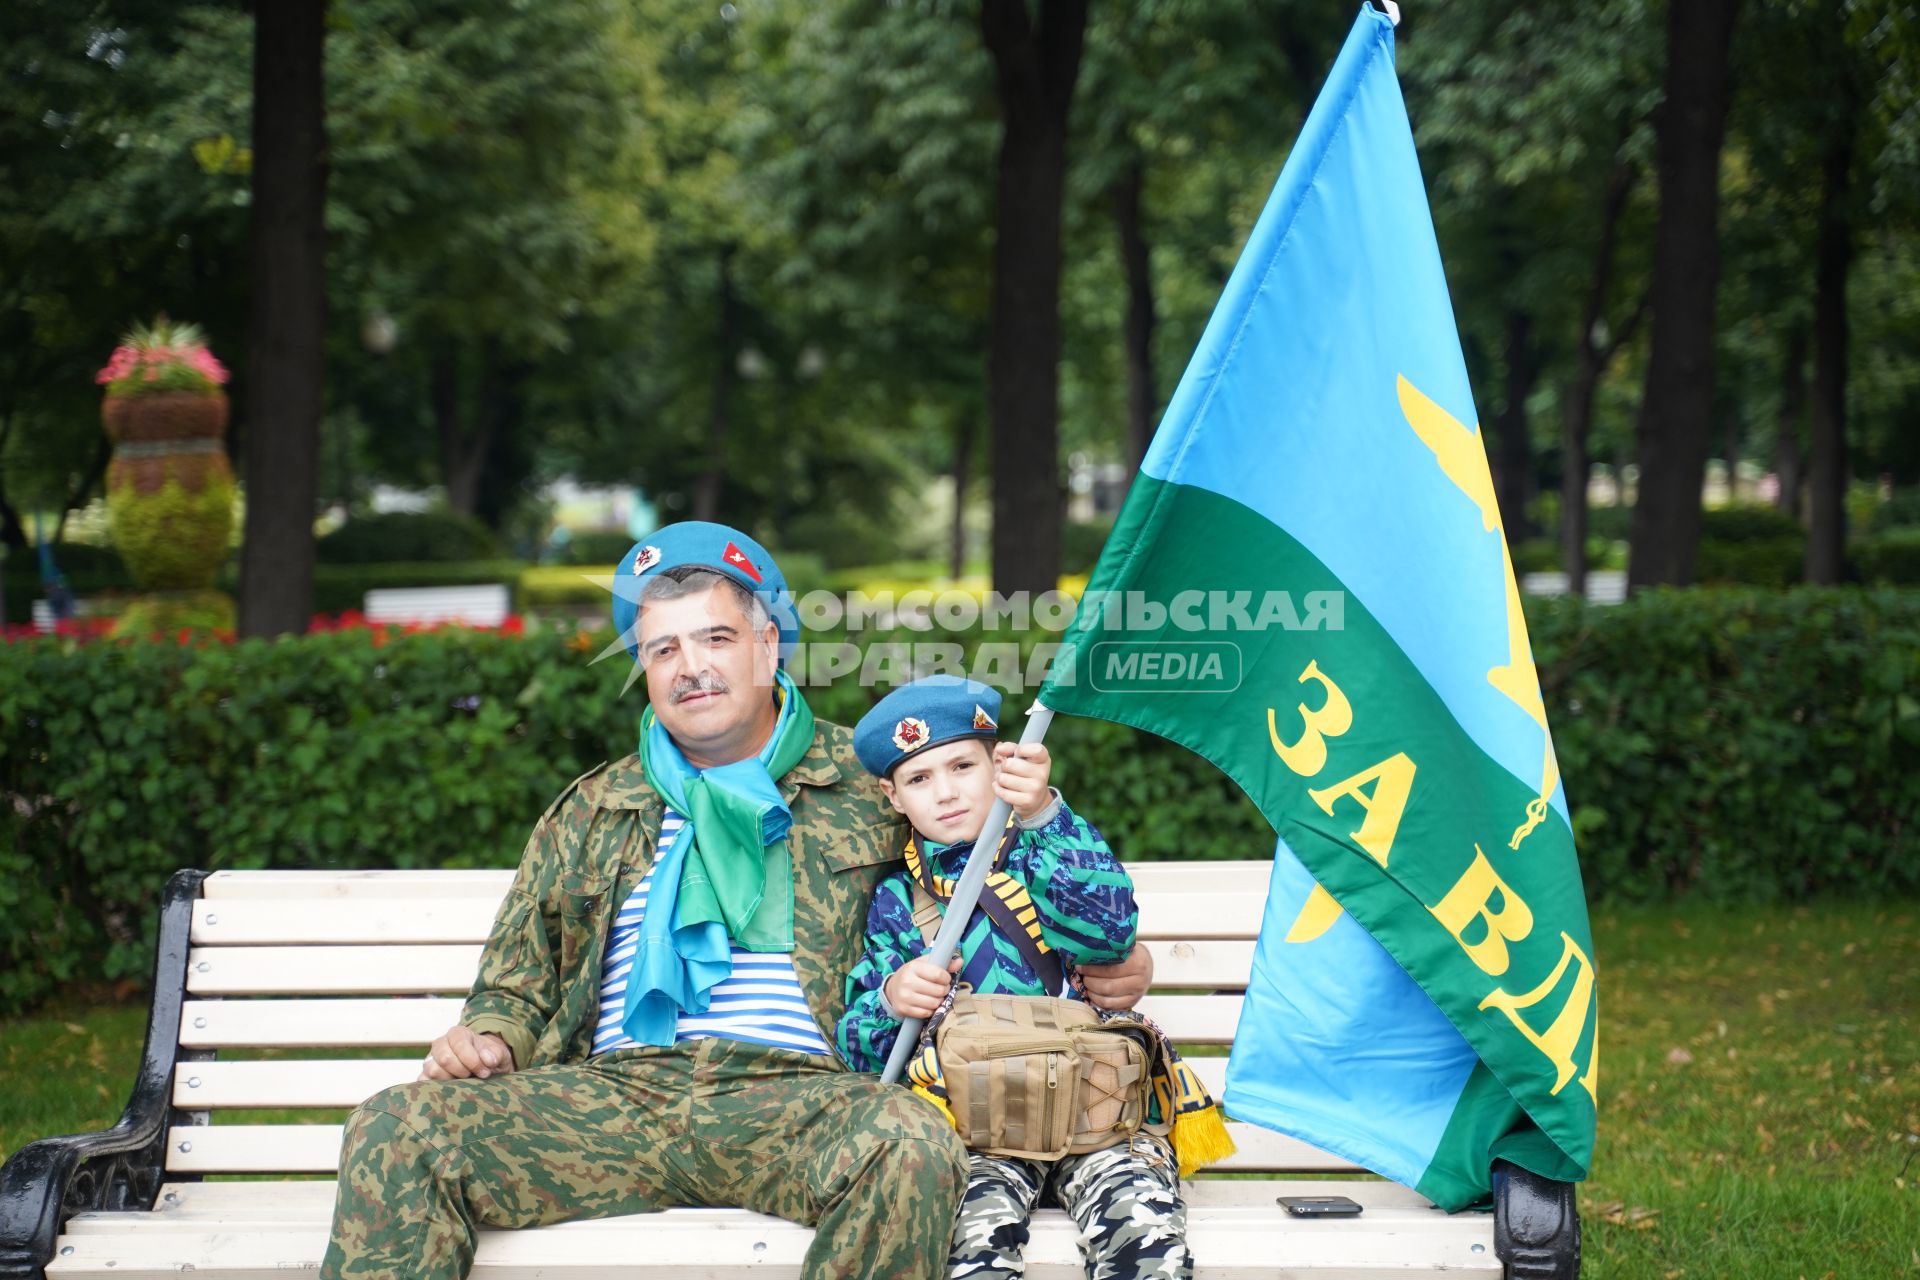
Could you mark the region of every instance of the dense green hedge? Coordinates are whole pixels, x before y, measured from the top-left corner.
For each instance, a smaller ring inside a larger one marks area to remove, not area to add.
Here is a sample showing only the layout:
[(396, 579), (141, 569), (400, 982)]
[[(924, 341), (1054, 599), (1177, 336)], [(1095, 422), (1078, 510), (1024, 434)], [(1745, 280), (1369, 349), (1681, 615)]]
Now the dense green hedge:
[[(633, 743), (640, 691), (619, 698), (622, 662), (589, 663), (608, 634), (442, 632), (400, 636), (348, 631), (281, 641), (195, 647), (32, 640), (0, 648), (0, 1013), (23, 1006), (63, 979), (144, 976), (157, 889), (174, 867), (455, 866), (511, 865), (534, 818), (568, 780)], [(1655, 592), (1613, 608), (1530, 600), (1532, 633), (1592, 896), (1640, 899), (1690, 893), (1732, 900), (1798, 899), (1810, 894), (1905, 895), (1920, 889), (1920, 591), (1800, 590)], [(1127, 857), (1262, 857), (1272, 837), (1230, 783), (1186, 751), (1115, 725), (1062, 718), (1050, 737), (1062, 783)], [(808, 693), (821, 717), (851, 723), (871, 697), (851, 679)]]
[(1807, 533), (1795, 518), (1767, 505), (1743, 504), (1703, 510), (1695, 579), (1704, 584), (1733, 584), (1783, 588), (1803, 580)]
[(1920, 527), (1894, 527), (1885, 532), (1862, 540), (1854, 545), (1850, 553), (1861, 578), (1868, 583), (1913, 586), (1920, 586)]
[(443, 511), (378, 513), (357, 516), (317, 540), (315, 548), (317, 563), (335, 565), (443, 561), (475, 561), (501, 558), (504, 550), (498, 536), (478, 519)]

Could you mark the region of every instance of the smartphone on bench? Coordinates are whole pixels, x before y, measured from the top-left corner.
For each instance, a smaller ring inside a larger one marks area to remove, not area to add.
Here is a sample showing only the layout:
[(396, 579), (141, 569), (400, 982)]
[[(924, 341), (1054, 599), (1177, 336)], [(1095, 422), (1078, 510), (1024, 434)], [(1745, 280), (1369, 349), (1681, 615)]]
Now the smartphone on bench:
[(1276, 1199), (1292, 1216), (1303, 1218), (1324, 1217), (1349, 1217), (1361, 1215), (1363, 1207), (1352, 1199), (1342, 1196), (1281, 1196)]

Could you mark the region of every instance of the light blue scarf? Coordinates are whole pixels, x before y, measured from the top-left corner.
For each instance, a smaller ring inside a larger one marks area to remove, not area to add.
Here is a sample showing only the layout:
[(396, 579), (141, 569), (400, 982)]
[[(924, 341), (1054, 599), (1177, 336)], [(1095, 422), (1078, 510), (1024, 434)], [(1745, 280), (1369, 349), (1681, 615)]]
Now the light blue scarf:
[(812, 716), (790, 675), (777, 672), (780, 712), (766, 744), (755, 757), (702, 770), (691, 765), (650, 710), (643, 720), (642, 760), (649, 782), (685, 823), (652, 869), (649, 895), (626, 991), (621, 1027), (636, 1044), (672, 1045), (681, 1013), (705, 1013), (712, 988), (731, 976), (733, 944), (757, 951), (792, 950), (792, 858), (785, 844), (792, 817), (775, 781), (773, 768), (784, 774), (812, 744)]

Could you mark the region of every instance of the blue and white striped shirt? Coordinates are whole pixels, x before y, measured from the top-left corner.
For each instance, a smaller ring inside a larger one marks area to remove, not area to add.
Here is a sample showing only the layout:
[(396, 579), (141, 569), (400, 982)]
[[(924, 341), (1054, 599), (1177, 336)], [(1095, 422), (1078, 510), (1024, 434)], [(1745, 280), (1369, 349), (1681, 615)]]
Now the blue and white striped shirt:
[[(716, 1036), (811, 1054), (832, 1055), (834, 1051), (821, 1035), (808, 1006), (788, 952), (753, 952), (735, 946), (732, 950), (733, 974), (712, 989), (706, 1014), (683, 1014), (676, 1023), (676, 1043)], [(628, 976), (632, 966), (653, 873), (649, 871), (619, 910), (610, 931), (603, 968), (599, 1017), (592, 1050), (594, 1055), (638, 1046), (622, 1030)], [(682, 816), (669, 810), (664, 817), (655, 863), (656, 867), (686, 824)]]

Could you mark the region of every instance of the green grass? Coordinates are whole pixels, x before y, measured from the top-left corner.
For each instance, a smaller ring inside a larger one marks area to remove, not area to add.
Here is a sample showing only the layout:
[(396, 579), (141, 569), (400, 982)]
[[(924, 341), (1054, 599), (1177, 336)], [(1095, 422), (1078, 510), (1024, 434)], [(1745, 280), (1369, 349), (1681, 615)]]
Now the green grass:
[(1594, 1280), (1723, 1277), (1846, 1280), (1920, 1275), (1920, 904), (1834, 904), (1761, 910), (1603, 911), (1594, 920), (1601, 979), (1603, 1049), (1599, 1141), (1593, 1178), (1582, 1190), (1589, 1276)]
[[(1582, 1188), (1587, 1280), (1880, 1280), (1920, 1276), (1920, 904), (1821, 904), (1795, 908), (1606, 909), (1594, 921), (1602, 1000), (1601, 1122), (1594, 1178)], [(0, 1024), (0, 1152), (42, 1135), (103, 1127), (117, 1116), (141, 1049), (144, 1008), (94, 1007)]]

